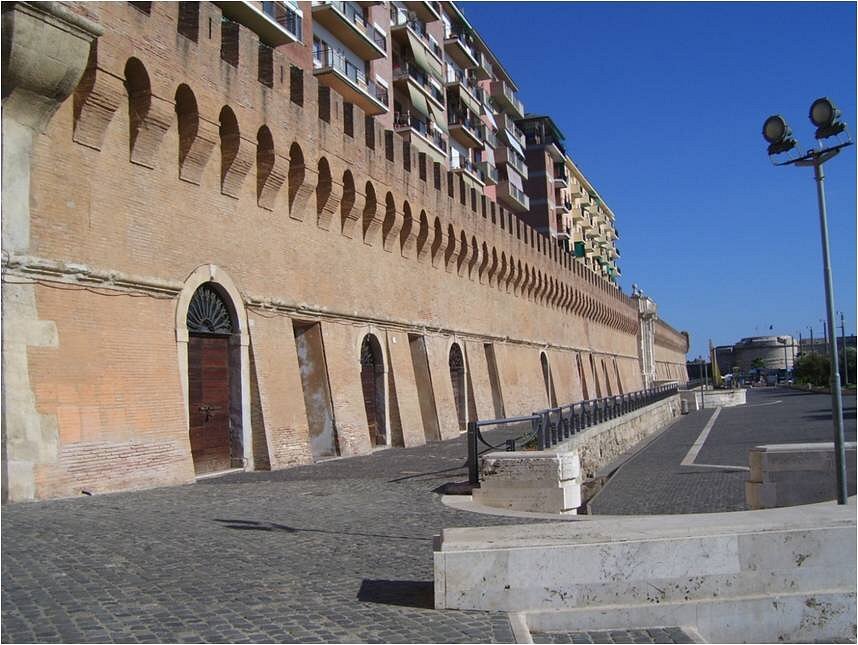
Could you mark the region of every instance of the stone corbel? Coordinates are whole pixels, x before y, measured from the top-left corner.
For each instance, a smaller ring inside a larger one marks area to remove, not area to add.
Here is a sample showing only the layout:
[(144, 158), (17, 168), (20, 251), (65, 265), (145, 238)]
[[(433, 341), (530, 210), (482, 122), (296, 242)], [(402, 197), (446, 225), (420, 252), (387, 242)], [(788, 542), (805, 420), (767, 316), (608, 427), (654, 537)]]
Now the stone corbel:
[(130, 160), (131, 162), (151, 169), (155, 167), (155, 161), (164, 135), (172, 123), (175, 113), (174, 102), (149, 94), (149, 106), (145, 114), (133, 113), (129, 115), (132, 126)]
[(490, 287), (495, 287), (495, 274), (497, 269), (498, 263), (498, 259), (496, 255), (492, 253), (491, 257), (490, 262), (487, 273), (487, 282)]
[(459, 253), (458, 244), (455, 235), (451, 236), (446, 234), (447, 242), (447, 247), (445, 251), (445, 268), (446, 272), (451, 273), (454, 271)]
[(489, 262), (489, 256), (485, 248), (480, 247), (479, 252), (478, 281), (481, 284), (485, 284), (487, 281), (487, 269)]
[(465, 244), (464, 247), (460, 251), (458, 262), (457, 273), (460, 277), (465, 277), (469, 266), (472, 249), (469, 245)]
[(93, 64), (86, 70), (74, 93), (74, 120), (73, 141), (96, 150), (101, 150), (106, 131), (116, 111), (126, 96), (124, 79)]
[(356, 224), (361, 220), (366, 201), (364, 194), (356, 191), (353, 194), (354, 200), (350, 208), (342, 214), (342, 234), (346, 237), (351, 239), (354, 235), (354, 229)]
[[(330, 224), (336, 213), (339, 212), (343, 194), (343, 184), (332, 177), (331, 179), (324, 183), (320, 183), (316, 191), (317, 202), (316, 206), (317, 212), (317, 226), (323, 230), (330, 230)], [(323, 197), (326, 192), (328, 197)], [(323, 198), (325, 203), (320, 203)]]
[(394, 207), (394, 209), (390, 210), (385, 209), (385, 224), (383, 227), (383, 249), (388, 252), (392, 252), (399, 239), (399, 233), (403, 225), (404, 219), (403, 213)]
[(380, 236), (380, 232), (384, 223), (385, 207), (380, 204), (376, 201), (374, 206), (367, 202), (363, 212), (363, 239), (364, 243), (370, 246), (374, 246), (379, 240)]
[(256, 144), (235, 134), (224, 136), (223, 147), (228, 148), (232, 146), (225, 145), (233, 143), (228, 138), (238, 139), (234, 157), (221, 159), (221, 193), (234, 198), (239, 198), (241, 185), (254, 164)]
[[(446, 234), (442, 231), (436, 231), (433, 234), (433, 238), (430, 247), (432, 249), (431, 260), (432, 267), (437, 267), (441, 266), (446, 252), (446, 247), (448, 242)], [(426, 244), (429, 244), (428, 239)]]
[(402, 241), (401, 253), (402, 257), (411, 258), (416, 247), (417, 238), (419, 231), (419, 223), (412, 219), (410, 228)]
[(197, 115), (196, 131), (191, 142), (186, 145), (184, 141), (180, 145), (185, 154), (180, 153), (179, 166), (179, 179), (199, 186), (202, 174), (219, 139), (219, 125)]
[(305, 211), (315, 194), (315, 190), (318, 180), (318, 173), (315, 169), (302, 165), (290, 165), (289, 174), (289, 214), (291, 218), (299, 221), (303, 221)]
[(495, 286), (499, 289), (503, 289), (505, 285), (505, 278), (507, 277), (508, 267), (507, 263), (505, 261), (502, 257), (500, 262), (499, 260), (498, 270), (495, 282)]

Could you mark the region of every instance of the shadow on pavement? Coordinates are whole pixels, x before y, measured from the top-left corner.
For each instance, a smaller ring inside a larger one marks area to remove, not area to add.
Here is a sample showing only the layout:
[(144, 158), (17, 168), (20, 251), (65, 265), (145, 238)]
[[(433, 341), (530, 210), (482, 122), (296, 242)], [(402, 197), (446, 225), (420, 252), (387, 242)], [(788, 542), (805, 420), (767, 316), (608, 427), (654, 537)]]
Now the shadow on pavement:
[(298, 528), (276, 523), (252, 521), (237, 519), (226, 519), (214, 518), (214, 521), (222, 524), (227, 528), (235, 530), (280, 531), (291, 534), (302, 532), (336, 535), (347, 535), (361, 537), (423, 541), (432, 541), (431, 537), (408, 536), (384, 534), (377, 534), (346, 531), (335, 531), (319, 529)]
[(364, 579), (356, 597), (360, 601), (381, 604), (430, 609), (434, 609), (434, 582), (428, 581), (378, 580)]

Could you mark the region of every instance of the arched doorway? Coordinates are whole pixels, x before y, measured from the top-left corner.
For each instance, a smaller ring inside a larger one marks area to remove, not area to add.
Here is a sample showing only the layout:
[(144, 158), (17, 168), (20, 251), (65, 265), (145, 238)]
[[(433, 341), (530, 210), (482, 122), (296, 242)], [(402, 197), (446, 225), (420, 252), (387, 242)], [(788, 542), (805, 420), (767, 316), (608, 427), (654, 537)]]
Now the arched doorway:
[(449, 354), (449, 367), (459, 428), (460, 432), (465, 431), (467, 426), (466, 413), (466, 390), (464, 358), (460, 346), (455, 342), (451, 347)]
[(383, 357), (380, 345), (376, 337), (370, 333), (364, 337), (361, 347), (360, 359), (361, 367), (361, 381), (370, 439), (372, 446), (387, 446), (387, 438), (385, 418), (385, 373)]
[(195, 474), (200, 475), (243, 466), (243, 459), (241, 429), (232, 427), (233, 389), (234, 368), (230, 340), (236, 329), (234, 316), (222, 294), (212, 284), (203, 284), (196, 289), (188, 307), (186, 321), (188, 336), (188, 390), (190, 443)]

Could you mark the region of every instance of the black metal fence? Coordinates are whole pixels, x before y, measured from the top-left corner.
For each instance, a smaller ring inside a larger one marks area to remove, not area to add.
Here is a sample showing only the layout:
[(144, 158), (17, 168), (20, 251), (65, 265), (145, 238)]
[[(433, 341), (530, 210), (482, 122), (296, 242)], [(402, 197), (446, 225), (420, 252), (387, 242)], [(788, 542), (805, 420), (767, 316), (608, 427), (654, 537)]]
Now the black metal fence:
[[(538, 450), (548, 449), (597, 424), (617, 418), (678, 393), (679, 385), (672, 383), (626, 394), (584, 401), (538, 411), (530, 415), (498, 419), (472, 421), (468, 423), (467, 434), (469, 481), (475, 485), (479, 480), (479, 456), (486, 452), (500, 449), (514, 451), (520, 448)], [(491, 429), (507, 431), (493, 433), (494, 445), (486, 439), (480, 429)], [(480, 449), (480, 442), (486, 447)]]

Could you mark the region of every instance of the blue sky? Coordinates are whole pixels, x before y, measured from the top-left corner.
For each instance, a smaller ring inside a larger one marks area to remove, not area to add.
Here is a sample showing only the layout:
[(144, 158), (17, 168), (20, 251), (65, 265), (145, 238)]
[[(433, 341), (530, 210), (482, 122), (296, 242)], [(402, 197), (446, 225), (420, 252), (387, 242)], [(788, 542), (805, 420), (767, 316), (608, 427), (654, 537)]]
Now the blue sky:
[[(623, 288), (628, 294), (634, 282), (657, 301), (663, 319), (692, 335), (691, 358), (706, 352), (708, 340), (726, 345), (746, 336), (781, 333), (821, 336), (825, 311), (820, 233), (812, 168), (772, 167), (761, 134), (763, 120), (772, 113), (784, 114), (803, 151), (816, 145), (807, 115), (811, 102), (822, 95), (834, 99), (854, 133), (858, 130), (856, 106), (856, 3), (630, 3), (464, 2), (459, 5), (516, 82), (527, 111), (551, 114), (566, 136), (567, 150), (616, 214)], [(845, 313), (847, 334), (856, 329), (856, 152), (853, 146), (825, 165), (836, 308)]]

